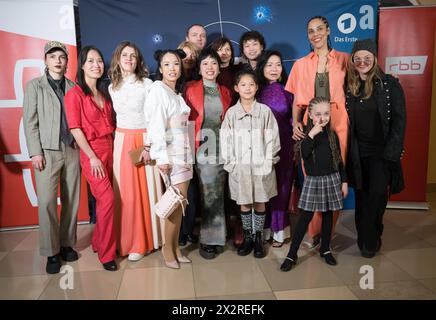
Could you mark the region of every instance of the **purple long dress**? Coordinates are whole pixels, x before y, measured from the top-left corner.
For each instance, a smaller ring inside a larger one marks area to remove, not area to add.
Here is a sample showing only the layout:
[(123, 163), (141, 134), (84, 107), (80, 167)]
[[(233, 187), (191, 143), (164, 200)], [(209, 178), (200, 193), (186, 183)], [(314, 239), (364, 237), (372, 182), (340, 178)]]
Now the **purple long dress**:
[[(284, 86), (276, 82), (265, 86), (259, 94), (258, 101), (270, 107), (278, 123), (281, 147), (279, 154), (280, 160), (275, 167), (277, 179), (277, 185), (278, 195), (270, 200), (269, 204), (267, 205), (268, 213), (266, 217), (265, 228), (266, 229), (265, 235), (266, 239), (271, 237), (276, 241), (281, 242), (290, 237), (289, 216), (287, 211), (290, 195), (293, 166), (293, 150), (292, 127), (292, 110), (293, 96), (289, 92), (285, 91)], [(268, 228), (271, 232), (268, 237)]]

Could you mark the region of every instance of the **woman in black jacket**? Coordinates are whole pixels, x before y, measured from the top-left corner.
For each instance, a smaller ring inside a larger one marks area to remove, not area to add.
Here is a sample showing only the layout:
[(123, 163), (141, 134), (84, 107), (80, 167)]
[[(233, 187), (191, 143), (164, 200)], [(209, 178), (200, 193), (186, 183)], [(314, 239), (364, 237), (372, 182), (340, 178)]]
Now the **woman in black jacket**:
[(399, 193), (404, 187), (403, 177), (400, 159), (402, 155), (406, 120), (406, 113), (404, 93), (398, 79), (383, 73), (377, 63), (376, 44), (370, 39), (356, 41), (351, 54), (347, 72), (346, 95), (346, 106), (350, 121), (350, 126), (347, 167), (349, 182), (356, 190), (356, 199), (355, 220), (358, 237), (357, 242), (363, 256), (369, 258), (374, 256), (381, 246), (381, 237), (383, 230), (383, 216), (387, 203), (389, 195), (393, 193)]

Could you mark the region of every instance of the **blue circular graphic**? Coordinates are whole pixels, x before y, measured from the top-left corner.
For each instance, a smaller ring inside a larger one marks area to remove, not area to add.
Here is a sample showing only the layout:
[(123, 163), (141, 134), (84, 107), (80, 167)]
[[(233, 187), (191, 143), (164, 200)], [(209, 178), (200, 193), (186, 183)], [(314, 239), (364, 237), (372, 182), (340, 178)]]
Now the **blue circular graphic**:
[(256, 23), (260, 23), (271, 22), (272, 20), (272, 16), (270, 8), (269, 8), (265, 6), (256, 6), (253, 11), (254, 15), (254, 19)]
[(153, 43), (158, 44), (162, 43), (163, 39), (162, 35), (158, 34), (156, 34), (152, 36), (152, 39)]

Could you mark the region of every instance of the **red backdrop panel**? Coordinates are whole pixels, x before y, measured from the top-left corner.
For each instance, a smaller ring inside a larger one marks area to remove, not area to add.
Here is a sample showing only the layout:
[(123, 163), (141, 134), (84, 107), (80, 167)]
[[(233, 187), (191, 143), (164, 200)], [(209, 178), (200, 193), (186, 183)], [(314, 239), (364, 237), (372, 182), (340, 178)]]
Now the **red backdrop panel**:
[[(33, 225), (38, 225), (38, 219), (34, 176), (30, 160), (27, 156), (27, 148), (21, 123), (22, 117), (22, 99), (26, 82), (35, 77), (41, 75), (41, 68), (44, 64), (43, 48), (47, 40), (30, 37), (8, 32), (0, 31), (0, 60), (2, 64), (0, 76), (0, 130), (0, 228)], [(89, 221), (86, 184), (82, 180), (81, 195), (81, 200), (79, 212), (79, 220)], [(74, 80), (77, 64), (77, 51), (75, 46), (67, 46), (69, 51), (69, 59), (67, 77)]]
[(379, 63), (384, 69), (386, 73), (393, 73), (398, 75), (401, 84), (405, 92), (407, 112), (407, 122), (405, 142), (405, 154), (403, 160), (406, 187), (404, 191), (390, 199), (395, 201), (426, 202), (426, 190), (431, 104), (433, 61), (434, 53), (436, 22), (436, 7), (421, 8), (411, 7), (409, 8), (384, 8), (380, 10), (379, 25)]

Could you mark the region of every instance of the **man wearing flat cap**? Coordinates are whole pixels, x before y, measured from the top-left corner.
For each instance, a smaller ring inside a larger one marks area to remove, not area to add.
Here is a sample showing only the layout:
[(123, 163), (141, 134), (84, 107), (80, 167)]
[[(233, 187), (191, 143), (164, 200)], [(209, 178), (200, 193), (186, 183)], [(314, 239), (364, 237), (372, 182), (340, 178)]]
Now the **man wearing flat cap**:
[[(65, 261), (74, 261), (78, 259), (78, 253), (72, 248), (76, 244), (77, 212), (79, 207), (80, 189), (80, 174), (79, 151), (69, 130), (64, 109), (64, 95), (76, 84), (65, 77), (68, 60), (68, 51), (65, 45), (57, 41), (49, 41), (44, 48), (45, 74), (28, 82), (25, 91), (23, 107), (23, 120), (27, 145), (35, 175), (38, 203), (40, 254), (47, 257), (46, 272), (50, 274), (59, 273), (61, 266), (61, 259)], [(57, 197), (59, 185), (62, 209), (59, 224), (57, 212)]]

